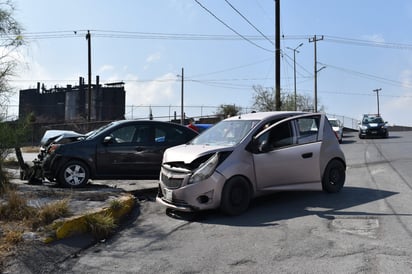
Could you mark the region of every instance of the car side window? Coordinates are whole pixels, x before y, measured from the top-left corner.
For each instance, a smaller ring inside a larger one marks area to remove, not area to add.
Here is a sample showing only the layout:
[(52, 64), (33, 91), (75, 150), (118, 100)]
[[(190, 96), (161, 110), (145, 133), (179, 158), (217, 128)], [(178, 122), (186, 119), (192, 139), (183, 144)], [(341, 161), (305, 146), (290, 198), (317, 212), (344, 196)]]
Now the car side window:
[(134, 135), (136, 130), (135, 126), (127, 126), (115, 130), (111, 133), (111, 137), (112, 137), (114, 142), (117, 143), (131, 143), (133, 140)]
[(166, 133), (165, 129), (161, 128), (156, 128), (155, 131), (155, 142), (158, 143), (165, 143), (167, 141), (166, 138)]
[(282, 123), (275, 127), (270, 131), (269, 136), (268, 142), (271, 149), (282, 148), (280, 147), (288, 146), (293, 144), (293, 133), (290, 122), (284, 122), (286, 123)]
[(287, 121), (276, 126), (270, 130), (259, 137), (259, 145), (260, 143), (259, 151), (270, 151), (281, 148), (289, 146), (294, 144), (293, 131), (292, 126), (290, 121)]
[(181, 129), (169, 126), (165, 127), (163, 127), (156, 130), (156, 142), (158, 143), (162, 142), (166, 143), (171, 144), (183, 143), (187, 141), (186, 138), (187, 138), (184, 133)]
[(304, 144), (308, 143), (315, 142), (318, 140), (318, 136), (320, 123), (320, 116), (315, 116), (311, 117), (305, 117), (297, 119), (296, 120), (297, 127), (298, 133), (298, 144)]
[(136, 135), (135, 139), (136, 143), (141, 144), (150, 144), (154, 142), (155, 140), (154, 132), (152, 127), (148, 125), (141, 125), (143, 126), (138, 126)]

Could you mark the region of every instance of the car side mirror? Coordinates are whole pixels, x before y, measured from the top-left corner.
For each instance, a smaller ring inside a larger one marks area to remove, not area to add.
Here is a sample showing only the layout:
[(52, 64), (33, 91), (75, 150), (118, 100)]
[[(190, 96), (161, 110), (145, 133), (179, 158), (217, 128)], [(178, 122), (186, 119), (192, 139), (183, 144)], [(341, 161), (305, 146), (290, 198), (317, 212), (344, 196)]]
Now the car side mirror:
[(108, 144), (113, 143), (113, 137), (111, 136), (106, 136), (103, 141), (104, 144)]
[(267, 140), (264, 140), (260, 141), (259, 139), (253, 138), (250, 144), (248, 145), (247, 150), (255, 154), (262, 153), (269, 151), (269, 148)]
[(270, 151), (269, 145), (267, 140), (262, 140), (264, 141), (259, 142), (258, 149), (258, 151), (263, 153), (266, 152)]

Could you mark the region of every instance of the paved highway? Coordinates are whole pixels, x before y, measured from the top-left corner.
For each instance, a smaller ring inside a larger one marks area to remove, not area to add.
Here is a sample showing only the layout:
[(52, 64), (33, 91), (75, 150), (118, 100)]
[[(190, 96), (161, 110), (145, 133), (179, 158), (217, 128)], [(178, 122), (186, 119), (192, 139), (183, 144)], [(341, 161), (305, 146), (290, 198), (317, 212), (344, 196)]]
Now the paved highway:
[(278, 193), (255, 200), (247, 213), (237, 217), (227, 217), (215, 210), (193, 215), (173, 216), (165, 214), (165, 209), (154, 202), (154, 192), (140, 202), (139, 211), (126, 228), (113, 238), (90, 248), (56, 265), (56, 271), (68, 273), (262, 273), (411, 273), (412, 263), (412, 132), (392, 132), (389, 139), (358, 139), (356, 133), (347, 133), (342, 144), (347, 160), (347, 180), (344, 188), (339, 194), (329, 194), (313, 191)]

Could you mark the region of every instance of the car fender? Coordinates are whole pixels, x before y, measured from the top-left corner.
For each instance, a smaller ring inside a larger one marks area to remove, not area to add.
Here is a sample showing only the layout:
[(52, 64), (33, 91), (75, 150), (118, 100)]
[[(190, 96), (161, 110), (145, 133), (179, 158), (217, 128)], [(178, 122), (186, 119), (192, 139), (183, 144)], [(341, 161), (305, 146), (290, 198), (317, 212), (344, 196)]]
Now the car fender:
[[(82, 145), (83, 149), (76, 149), (75, 151), (70, 149), (71, 147), (71, 143), (63, 145), (55, 152), (56, 156), (52, 165), (53, 169), (55, 169), (55, 176), (58, 174), (63, 165), (69, 161), (73, 160), (82, 161), (88, 166), (90, 174), (90, 178), (94, 178), (96, 173), (96, 163), (95, 159), (96, 151), (96, 146), (93, 144), (86, 141), (80, 141), (85, 143)], [(91, 148), (87, 146), (93, 146)]]

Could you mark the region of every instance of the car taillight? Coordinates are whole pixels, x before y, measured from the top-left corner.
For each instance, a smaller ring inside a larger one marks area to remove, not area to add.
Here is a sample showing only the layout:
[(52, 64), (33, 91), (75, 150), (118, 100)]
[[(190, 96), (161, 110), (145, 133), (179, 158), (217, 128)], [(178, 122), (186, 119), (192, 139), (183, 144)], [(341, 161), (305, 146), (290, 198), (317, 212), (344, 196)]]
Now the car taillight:
[(61, 144), (54, 144), (50, 145), (47, 151), (48, 154), (50, 154), (54, 152), (60, 145)]
[(334, 132), (336, 137), (339, 141), (339, 137), (337, 132), (335, 130)]

